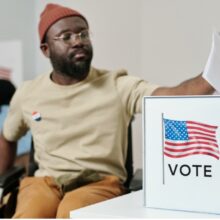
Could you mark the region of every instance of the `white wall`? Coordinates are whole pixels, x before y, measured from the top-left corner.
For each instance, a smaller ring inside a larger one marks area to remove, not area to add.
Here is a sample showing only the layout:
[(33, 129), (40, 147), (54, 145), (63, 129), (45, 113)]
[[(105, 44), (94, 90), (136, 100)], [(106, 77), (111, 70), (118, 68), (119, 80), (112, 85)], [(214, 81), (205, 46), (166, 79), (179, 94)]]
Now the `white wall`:
[(220, 15), (219, 11), (220, 5), (220, 0), (167, 0), (163, 1), (159, 0), (143, 0), (142, 3), (142, 34), (143, 38), (142, 43), (142, 74), (151, 80), (168, 85), (177, 83), (202, 71), (206, 62), (211, 44), (211, 38), (212, 26), (220, 27)]
[[(34, 57), (35, 53), (35, 44), (36, 40), (34, 38), (34, 15), (33, 17), (34, 11), (33, 2), (26, 0), (19, 0), (19, 3), (15, 4), (15, 0), (1, 0), (0, 3), (0, 41), (21, 41), (22, 45), (22, 53), (23, 79), (29, 79), (34, 77), (35, 73), (34, 68), (35, 70), (35, 61)], [(13, 50), (9, 52), (13, 54)], [(1, 53), (5, 53), (2, 50)]]
[[(95, 56), (93, 62), (93, 66), (111, 69), (126, 68), (132, 75), (136, 75), (150, 81), (165, 85), (174, 85), (201, 72), (204, 68), (211, 44), (211, 34), (213, 25), (220, 30), (220, 0), (115, 0), (75, 0), (77, 1), (63, 0), (52, 1), (46, 0), (38, 0), (36, 3), (36, 20), (38, 20), (40, 13), (48, 2), (59, 3), (76, 9), (83, 13), (89, 21), (91, 29), (94, 35), (93, 40)], [(134, 147), (135, 167), (142, 167), (142, 157), (141, 116), (137, 116), (134, 125)], [(50, 68), (48, 64), (38, 50), (36, 56), (36, 72), (41, 72)]]

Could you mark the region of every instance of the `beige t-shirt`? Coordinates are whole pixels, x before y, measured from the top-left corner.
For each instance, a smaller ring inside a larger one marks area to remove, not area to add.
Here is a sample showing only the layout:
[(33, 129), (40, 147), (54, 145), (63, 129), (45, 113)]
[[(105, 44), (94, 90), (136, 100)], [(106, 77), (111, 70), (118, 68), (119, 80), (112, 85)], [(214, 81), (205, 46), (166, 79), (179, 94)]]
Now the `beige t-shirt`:
[[(141, 104), (143, 95), (150, 95), (158, 87), (136, 77), (128, 76), (125, 70), (115, 71), (108, 71), (91, 68), (89, 75), (84, 81), (72, 85), (64, 86), (56, 84), (50, 79), (50, 74), (41, 75), (34, 80), (25, 82), (16, 92), (12, 100), (8, 116), (4, 124), (3, 133), (4, 137), (10, 141), (15, 141), (25, 134), (28, 129), (31, 129), (35, 146), (35, 159), (40, 168), (36, 171), (35, 176), (52, 176), (59, 179), (63, 183), (77, 177), (82, 171), (89, 170), (94, 170), (103, 175), (117, 175), (122, 181), (126, 180), (126, 171), (124, 166), (126, 158), (127, 148), (127, 127), (133, 114), (141, 111)], [(41, 120), (35, 120), (32, 116), (32, 112), (37, 112)]]

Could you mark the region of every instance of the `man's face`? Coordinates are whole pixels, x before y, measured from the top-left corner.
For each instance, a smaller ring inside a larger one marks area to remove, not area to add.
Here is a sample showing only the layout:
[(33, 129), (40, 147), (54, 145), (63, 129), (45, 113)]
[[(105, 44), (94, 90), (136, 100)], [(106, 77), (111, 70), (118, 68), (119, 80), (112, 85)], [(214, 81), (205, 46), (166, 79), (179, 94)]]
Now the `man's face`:
[(74, 40), (73, 38), (66, 42), (65, 39), (73, 33), (72, 35), (87, 32), (85, 31), (89, 29), (86, 23), (82, 18), (74, 16), (76, 17), (70, 17), (64, 18), (60, 20), (51, 26), (48, 31), (46, 37), (46, 44), (48, 44), (49, 57), (53, 67), (56, 72), (60, 74), (66, 75), (74, 79), (81, 80), (85, 79), (88, 75), (93, 55), (93, 51), (90, 39), (86, 38), (85, 39), (78, 37)]

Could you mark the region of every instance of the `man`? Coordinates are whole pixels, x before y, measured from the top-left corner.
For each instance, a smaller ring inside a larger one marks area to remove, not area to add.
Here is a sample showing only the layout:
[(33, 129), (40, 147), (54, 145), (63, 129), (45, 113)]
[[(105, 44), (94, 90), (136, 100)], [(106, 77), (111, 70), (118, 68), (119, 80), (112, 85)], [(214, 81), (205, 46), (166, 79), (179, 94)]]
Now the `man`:
[(33, 136), (35, 147), (35, 159), (39, 165), (34, 177), (23, 178), (20, 186), (15, 217), (27, 218), (64, 218), (69, 216), (69, 211), (91, 204), (102, 201), (124, 194), (126, 190), (123, 185), (126, 178), (125, 162), (127, 149), (127, 127), (133, 114), (141, 112), (141, 100), (144, 95), (175, 95), (210, 94), (215, 91), (200, 75), (173, 88), (159, 87), (136, 77), (128, 76), (124, 70), (110, 72), (105, 70), (101, 70), (91, 67), (91, 63), (93, 52), (90, 38), (88, 22), (82, 14), (74, 10), (54, 4), (48, 4), (42, 13), (39, 25), (39, 32), (42, 52), (50, 59), (53, 68), (52, 72), (38, 77), (34, 81), (25, 82), (23, 86), (18, 89), (12, 100), (9, 114), (4, 125), (3, 133), (0, 140), (0, 172), (4, 172), (12, 166), (16, 150), (16, 141), (30, 128)]

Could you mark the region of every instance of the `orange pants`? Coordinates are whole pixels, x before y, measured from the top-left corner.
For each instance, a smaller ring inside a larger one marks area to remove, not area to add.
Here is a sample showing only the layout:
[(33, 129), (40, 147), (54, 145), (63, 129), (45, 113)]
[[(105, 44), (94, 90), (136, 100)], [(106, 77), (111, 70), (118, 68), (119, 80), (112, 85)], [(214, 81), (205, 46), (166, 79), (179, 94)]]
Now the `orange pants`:
[(54, 181), (52, 177), (27, 177), (22, 180), (21, 183), (17, 200), (17, 204), (16, 211), (13, 218), (69, 218), (70, 211), (96, 203), (121, 195), (125, 193), (125, 189), (116, 176), (106, 176), (103, 180), (80, 187), (63, 195), (61, 191)]

